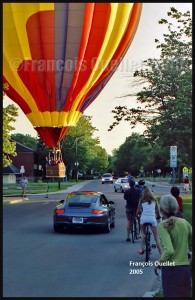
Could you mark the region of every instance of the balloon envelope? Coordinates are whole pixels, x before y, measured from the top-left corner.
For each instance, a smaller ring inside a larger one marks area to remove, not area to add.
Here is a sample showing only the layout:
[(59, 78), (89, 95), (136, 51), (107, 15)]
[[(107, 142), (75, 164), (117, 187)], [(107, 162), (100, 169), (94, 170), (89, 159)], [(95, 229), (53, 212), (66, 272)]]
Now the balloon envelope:
[(9, 87), (5, 92), (9, 98), (18, 104), (44, 141), (47, 146), (56, 146), (70, 127), (75, 125), (86, 108), (91, 104), (101, 91), (115, 71), (130, 45), (138, 25), (142, 7), (142, 3), (3, 3), (3, 80)]

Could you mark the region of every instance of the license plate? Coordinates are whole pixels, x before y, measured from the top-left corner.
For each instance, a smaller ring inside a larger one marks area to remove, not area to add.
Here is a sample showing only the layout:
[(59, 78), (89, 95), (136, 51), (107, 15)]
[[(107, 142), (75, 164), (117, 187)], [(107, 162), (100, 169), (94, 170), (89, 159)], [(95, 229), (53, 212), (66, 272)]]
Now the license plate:
[(83, 218), (81, 217), (73, 217), (72, 219), (72, 223), (83, 223)]

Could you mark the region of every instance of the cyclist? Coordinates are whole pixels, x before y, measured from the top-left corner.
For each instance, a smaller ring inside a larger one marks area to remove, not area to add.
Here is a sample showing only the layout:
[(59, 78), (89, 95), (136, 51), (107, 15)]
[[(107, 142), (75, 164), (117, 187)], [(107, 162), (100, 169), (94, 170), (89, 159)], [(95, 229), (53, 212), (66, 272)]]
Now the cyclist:
[(157, 219), (160, 219), (160, 212), (157, 201), (152, 192), (148, 187), (145, 187), (142, 194), (141, 198), (139, 202), (136, 214), (137, 216), (141, 215), (140, 219), (141, 231), (141, 250), (136, 251), (141, 255), (144, 254), (144, 245), (145, 241), (146, 227), (143, 223), (151, 223), (150, 227), (154, 237), (159, 253), (161, 254), (161, 248), (157, 230)]
[(129, 184), (131, 180), (134, 180), (134, 178), (131, 174), (130, 171), (126, 177), (128, 178), (128, 179)]
[(146, 186), (145, 185), (145, 181), (141, 179), (137, 182), (139, 183), (135, 186), (140, 189), (141, 193), (142, 193)]
[(127, 224), (127, 237), (126, 241), (128, 242), (131, 241), (130, 237), (131, 225), (134, 220), (136, 216), (137, 207), (140, 199), (141, 195), (140, 191), (136, 188), (135, 187), (135, 181), (133, 180), (132, 179), (129, 183), (130, 188), (126, 189), (124, 193), (124, 198), (126, 201), (126, 208)]

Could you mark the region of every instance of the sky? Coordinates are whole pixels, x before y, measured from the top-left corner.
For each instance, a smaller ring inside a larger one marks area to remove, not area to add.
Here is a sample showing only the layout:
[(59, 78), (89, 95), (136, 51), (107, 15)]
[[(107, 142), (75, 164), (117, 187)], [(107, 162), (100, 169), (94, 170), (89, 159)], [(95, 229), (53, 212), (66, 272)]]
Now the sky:
[[(163, 42), (163, 34), (167, 30), (167, 26), (158, 24), (158, 21), (162, 18), (167, 18), (167, 13), (172, 6), (182, 12), (189, 10), (192, 12), (192, 3), (143, 3), (141, 15), (138, 27), (133, 40), (127, 52), (118, 68), (107, 84), (98, 96), (88, 108), (84, 111), (84, 115), (92, 117), (91, 122), (92, 126), (99, 130), (95, 132), (94, 137), (99, 137), (100, 144), (111, 156), (113, 150), (118, 148), (125, 142), (126, 138), (134, 132), (142, 133), (145, 127), (139, 126), (132, 130), (128, 122), (123, 121), (111, 131), (108, 131), (109, 127), (114, 121), (114, 115), (111, 111), (118, 105), (124, 105), (130, 108), (137, 107), (136, 100), (125, 96), (129, 93), (136, 92), (135, 87), (133, 87), (133, 73), (141, 66), (143, 61), (150, 58), (158, 58), (160, 54), (159, 50), (156, 47), (155, 40), (156, 38)], [(13, 125), (16, 128), (11, 133), (16, 133), (29, 134), (34, 137), (37, 137), (37, 132), (20, 108), (11, 100), (5, 95), (3, 102), (3, 107), (14, 103), (18, 108), (19, 115)]]

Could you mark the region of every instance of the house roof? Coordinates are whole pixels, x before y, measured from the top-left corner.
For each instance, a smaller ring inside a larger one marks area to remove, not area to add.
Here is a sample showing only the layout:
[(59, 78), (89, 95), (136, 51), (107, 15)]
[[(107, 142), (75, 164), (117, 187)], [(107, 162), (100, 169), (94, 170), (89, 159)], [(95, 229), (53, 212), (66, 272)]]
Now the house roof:
[(16, 144), (16, 150), (17, 154), (18, 152), (22, 153), (27, 152), (36, 152), (34, 150), (16, 141), (14, 141)]
[(3, 168), (3, 174), (20, 174), (20, 171), (15, 165), (11, 164), (7, 167)]

